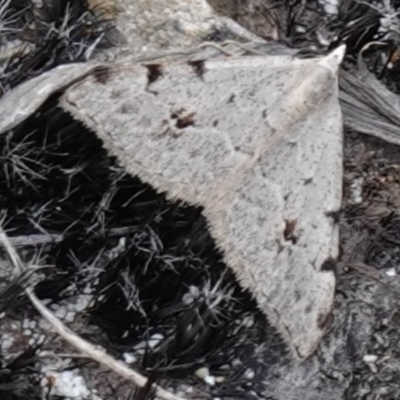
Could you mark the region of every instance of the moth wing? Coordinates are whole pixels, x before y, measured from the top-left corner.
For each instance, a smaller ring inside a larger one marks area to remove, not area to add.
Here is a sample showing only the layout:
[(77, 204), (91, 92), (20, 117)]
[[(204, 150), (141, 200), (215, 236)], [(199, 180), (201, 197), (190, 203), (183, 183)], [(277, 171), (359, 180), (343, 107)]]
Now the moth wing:
[[(338, 243), (337, 229), (325, 212), (339, 209), (341, 193), (341, 120), (337, 97), (337, 63), (328, 58), (321, 60), (297, 60), (281, 62), (274, 57), (246, 57), (235, 59), (176, 64), (121, 66), (111, 68), (105, 80), (92, 75), (68, 90), (62, 102), (63, 106), (97, 133), (110, 153), (116, 156), (127, 171), (174, 197), (203, 207), (214, 238), (242, 284), (254, 294), (260, 306), (300, 358), (308, 357), (320, 340), (332, 304), (335, 280), (333, 272), (321, 271), (324, 261), (336, 255)], [(293, 232), (285, 232), (287, 223), (292, 226)]]
[(299, 358), (306, 358), (315, 350), (325, 330), (329, 319), (335, 291), (335, 277), (332, 270), (324, 270), (338, 255), (338, 226), (328, 213), (341, 209), (342, 168), (342, 128), (336, 83), (333, 79), (320, 89), (331, 93), (315, 108), (310, 110), (285, 131), (285, 137), (261, 155), (258, 163), (253, 166), (224, 209), (225, 215), (216, 209), (209, 215), (209, 220), (214, 222), (214, 235), (224, 238), (223, 248), (229, 265), (234, 269), (242, 285), (252, 292), (261, 308), (266, 312), (274, 326), (278, 328)]
[(63, 107), (97, 133), (108, 150), (117, 157), (130, 173), (137, 175), (157, 188), (167, 192), (171, 197), (183, 199), (194, 204), (201, 204), (221, 194), (219, 190), (235, 177), (235, 171), (241, 169), (254, 155), (258, 147), (272, 132), (266, 121), (271, 107), (281, 102), (283, 85), (288, 90), (295, 88), (303, 77), (302, 63), (294, 62), (295, 66), (291, 65), (288, 57), (246, 57), (244, 58), (213, 60), (202, 62), (149, 65), (123, 65), (112, 67), (107, 74), (107, 82), (101, 83), (96, 75), (92, 75), (67, 90), (62, 102)]

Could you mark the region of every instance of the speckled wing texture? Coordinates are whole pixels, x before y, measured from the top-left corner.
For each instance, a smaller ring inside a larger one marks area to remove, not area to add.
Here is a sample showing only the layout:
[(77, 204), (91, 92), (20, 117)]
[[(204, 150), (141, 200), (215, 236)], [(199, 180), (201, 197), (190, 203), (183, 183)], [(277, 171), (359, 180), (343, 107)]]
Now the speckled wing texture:
[(291, 60), (287, 57), (252, 56), (176, 63), (141, 65), (114, 65), (89, 76), (68, 89), (61, 101), (63, 108), (98, 134), (109, 153), (117, 157), (126, 170), (172, 198), (203, 207), (211, 232), (229, 267), (233, 269), (241, 285), (253, 294), (260, 308), (283, 336), (297, 358), (304, 359), (315, 350), (328, 324), (335, 291), (335, 277), (331, 267), (338, 252), (338, 228), (332, 215), (341, 205), (342, 169), (342, 122), (338, 99), (337, 71), (344, 51), (340, 48), (327, 56), (319, 59)]

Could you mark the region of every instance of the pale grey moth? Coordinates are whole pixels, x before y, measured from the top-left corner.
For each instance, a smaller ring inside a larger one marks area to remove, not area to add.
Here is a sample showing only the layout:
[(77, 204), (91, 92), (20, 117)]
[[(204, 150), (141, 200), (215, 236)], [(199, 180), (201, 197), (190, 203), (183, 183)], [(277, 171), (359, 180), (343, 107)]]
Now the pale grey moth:
[[(328, 56), (316, 59), (294, 59), (284, 56), (255, 56), (220, 58), (204, 61), (181, 61), (147, 64), (98, 65), (63, 84), (65, 91), (60, 100), (60, 105), (97, 134), (110, 154), (115, 156), (126, 170), (174, 199), (201, 206), (214, 239), (243, 287), (251, 291), (261, 309), (283, 336), (296, 357), (304, 359), (314, 352), (328, 324), (335, 290), (335, 274), (329, 267), (338, 254), (338, 228), (331, 213), (340, 209), (342, 180), (342, 122), (338, 99), (338, 68), (345, 49), (339, 48)], [(2, 116), (9, 122), (0, 122), (1, 131), (21, 120), (21, 114)], [(49, 85), (48, 81), (34, 88), (45, 92)]]

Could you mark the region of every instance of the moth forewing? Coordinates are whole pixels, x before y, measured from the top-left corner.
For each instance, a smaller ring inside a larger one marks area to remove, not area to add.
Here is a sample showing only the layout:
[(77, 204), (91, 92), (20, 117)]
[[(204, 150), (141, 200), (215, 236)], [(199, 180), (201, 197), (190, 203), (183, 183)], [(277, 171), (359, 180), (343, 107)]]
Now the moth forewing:
[[(332, 219), (326, 216), (326, 211), (339, 209), (341, 202), (341, 128), (338, 105), (331, 101), (321, 103), (315, 113), (307, 112), (306, 119), (299, 121), (285, 133), (295, 139), (288, 143), (284, 139), (262, 155), (258, 163), (236, 191), (227, 213), (227, 221), (219, 226), (229, 226), (229, 233), (225, 231), (226, 245), (230, 249), (226, 254), (230, 256), (229, 264), (234, 265), (242, 284), (253, 292), (262, 307), (279, 328), (300, 358), (305, 357), (313, 352), (325, 329), (324, 322), (329, 315), (333, 299), (335, 284), (333, 272), (321, 272), (322, 264), (331, 257), (337, 257), (338, 239), (338, 230)], [(323, 117), (329, 122), (330, 126), (328, 133), (317, 121)], [(247, 270), (240, 265), (252, 265)], [(290, 234), (286, 232), (290, 224)]]
[(100, 80), (93, 74), (66, 90), (61, 105), (98, 134), (110, 154), (115, 155), (127, 171), (175, 199), (202, 206), (213, 236), (242, 285), (253, 293), (260, 307), (283, 335), (296, 356), (304, 359), (315, 350), (325, 330), (333, 299), (335, 280), (333, 272), (320, 270), (326, 259), (337, 256), (338, 233), (333, 221), (325, 214), (340, 208), (342, 179), (342, 136), (341, 119), (337, 96), (337, 71), (341, 56), (336, 52), (321, 60), (270, 61), (271, 57), (249, 57), (190, 62), (112, 67), (104, 80)]

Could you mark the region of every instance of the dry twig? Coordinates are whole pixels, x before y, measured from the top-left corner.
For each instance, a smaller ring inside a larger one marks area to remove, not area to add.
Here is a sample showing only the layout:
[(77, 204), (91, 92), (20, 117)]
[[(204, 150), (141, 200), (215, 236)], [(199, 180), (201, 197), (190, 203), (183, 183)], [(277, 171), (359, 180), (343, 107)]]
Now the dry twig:
[[(114, 372), (124, 378), (138, 386), (143, 387), (147, 384), (148, 380), (139, 373), (131, 369), (121, 362), (116, 360), (101, 350), (100, 350), (80, 337), (65, 325), (49, 310), (42, 303), (35, 294), (32, 287), (28, 287), (25, 291), (34, 306), (39, 312), (52, 326), (57, 333), (65, 340), (85, 355)], [(19, 273), (23, 272), (23, 264), (18, 254), (11, 243), (3, 229), (0, 226), (0, 240), (8, 255), (14, 269)], [(167, 400), (185, 400), (156, 385), (154, 385), (155, 393), (160, 399)]]

